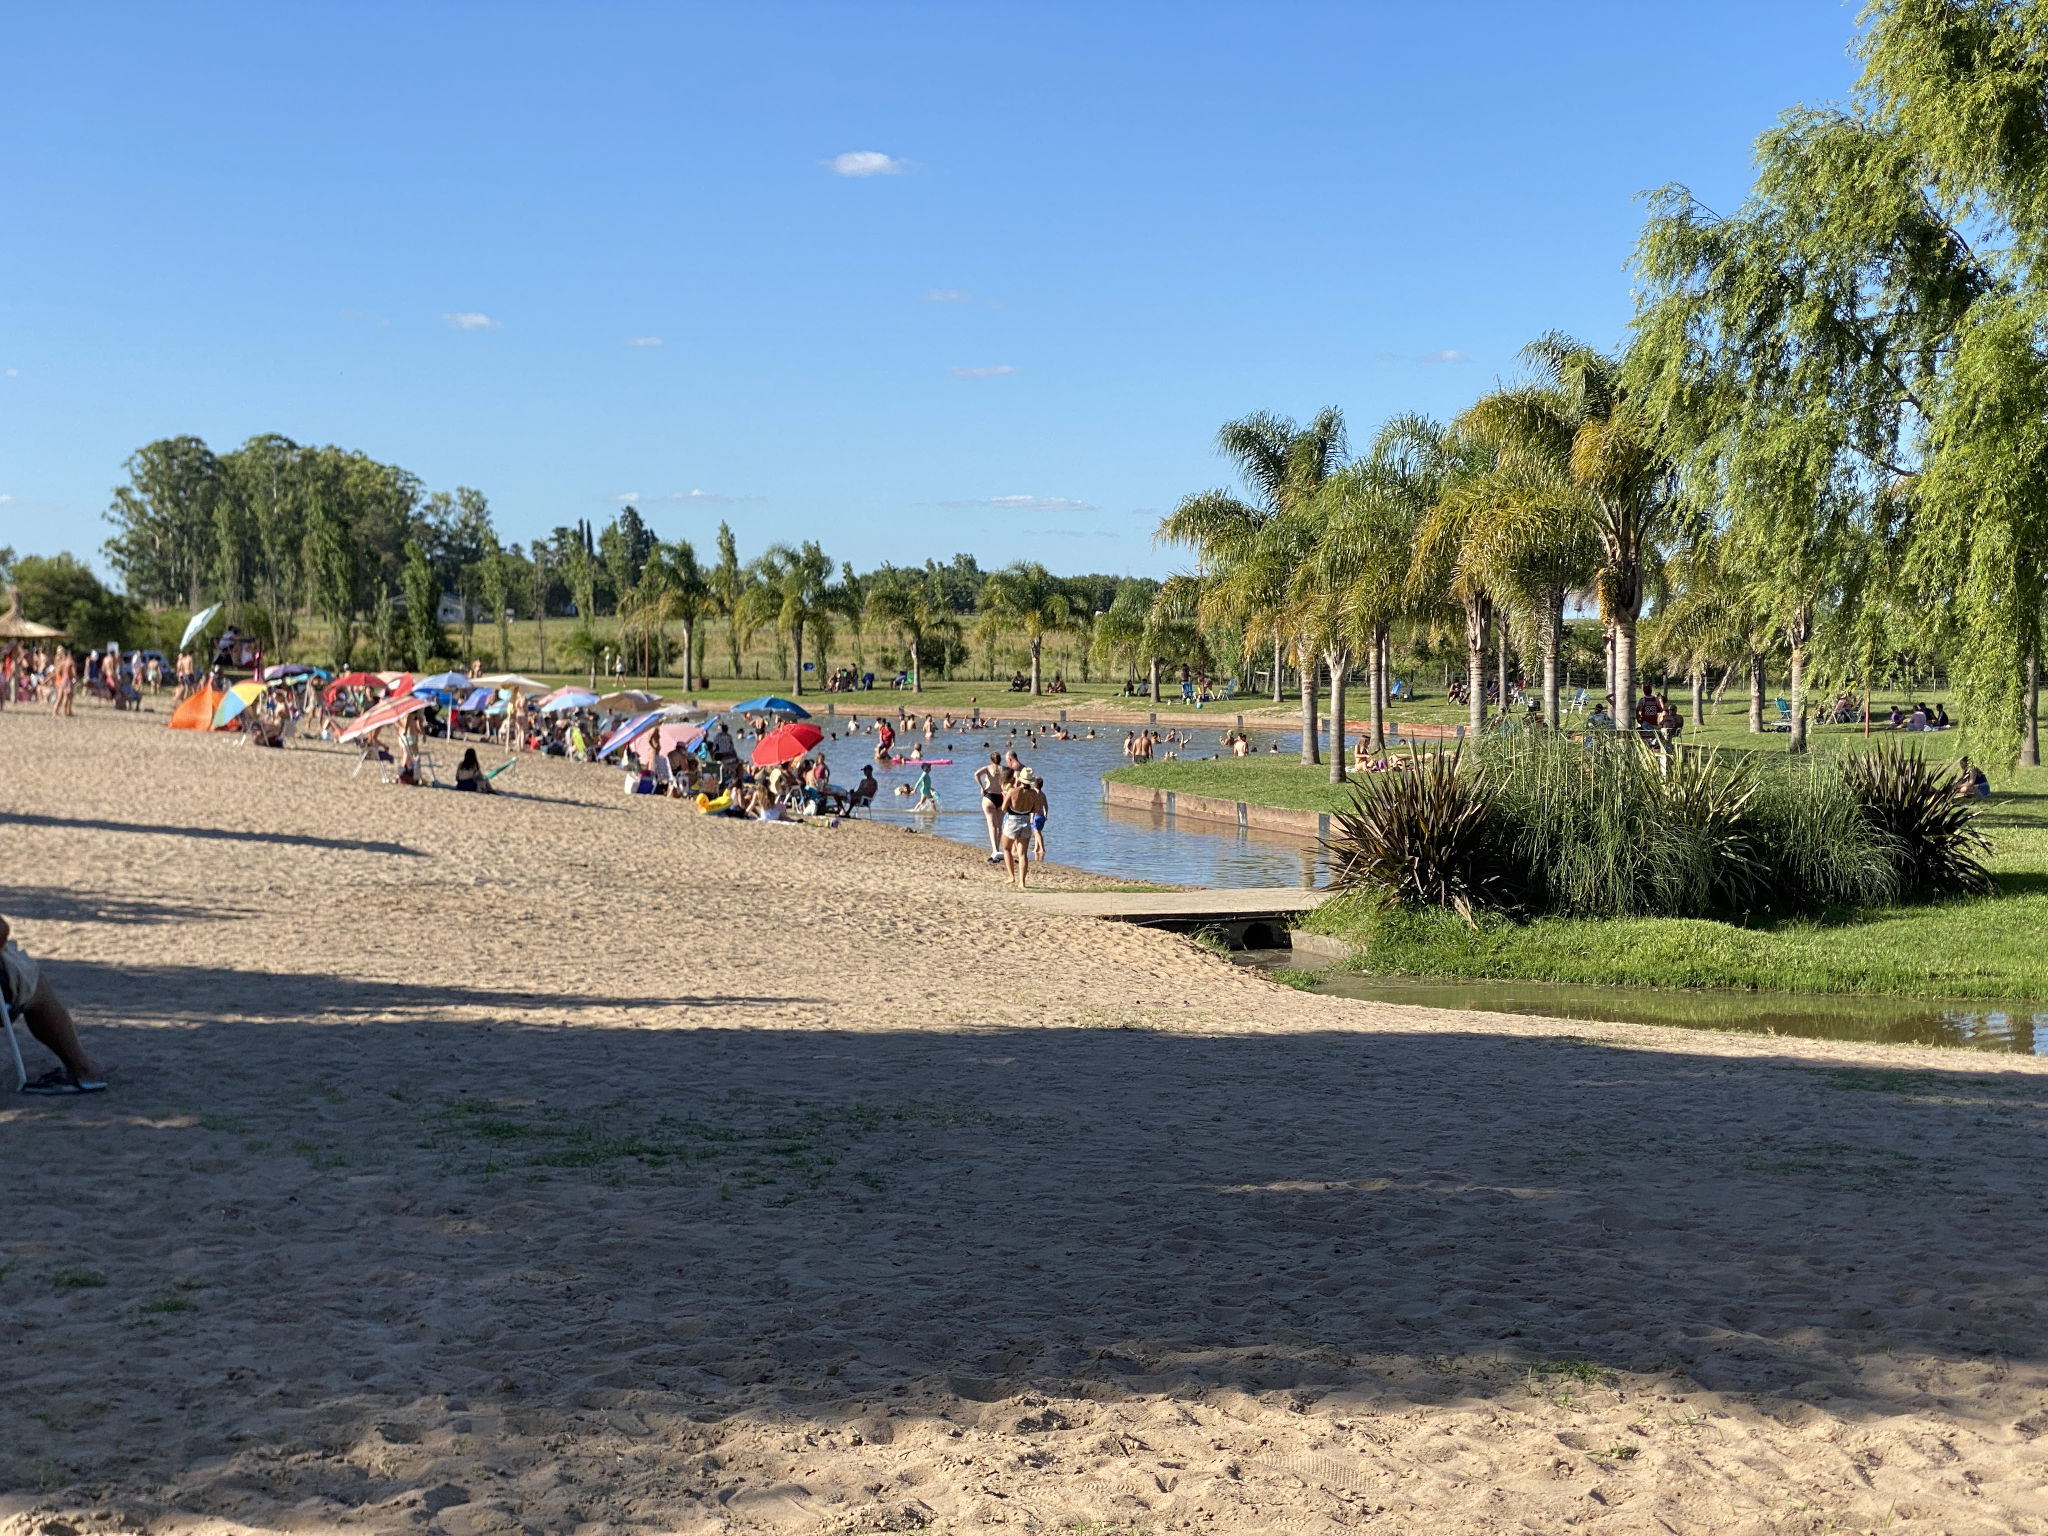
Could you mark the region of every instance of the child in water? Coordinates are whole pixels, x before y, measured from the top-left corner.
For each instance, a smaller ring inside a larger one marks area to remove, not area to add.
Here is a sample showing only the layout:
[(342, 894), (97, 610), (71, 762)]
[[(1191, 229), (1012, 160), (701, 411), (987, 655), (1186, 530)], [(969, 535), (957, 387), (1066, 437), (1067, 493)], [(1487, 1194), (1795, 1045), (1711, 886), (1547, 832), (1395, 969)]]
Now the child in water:
[(932, 782), (930, 766), (926, 766), (921, 771), (912, 788), (915, 798), (912, 808), (913, 812), (926, 810), (937, 811), (940, 807)]

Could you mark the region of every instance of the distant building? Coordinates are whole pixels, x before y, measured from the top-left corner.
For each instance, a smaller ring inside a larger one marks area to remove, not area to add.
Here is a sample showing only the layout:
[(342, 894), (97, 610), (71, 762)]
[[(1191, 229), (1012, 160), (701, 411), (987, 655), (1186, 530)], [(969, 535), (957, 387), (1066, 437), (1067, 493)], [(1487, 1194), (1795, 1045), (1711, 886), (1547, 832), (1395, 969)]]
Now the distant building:
[(440, 597), (437, 615), (438, 621), (443, 624), (455, 624), (463, 622), (465, 615), (465, 604), (458, 595), (445, 592)]

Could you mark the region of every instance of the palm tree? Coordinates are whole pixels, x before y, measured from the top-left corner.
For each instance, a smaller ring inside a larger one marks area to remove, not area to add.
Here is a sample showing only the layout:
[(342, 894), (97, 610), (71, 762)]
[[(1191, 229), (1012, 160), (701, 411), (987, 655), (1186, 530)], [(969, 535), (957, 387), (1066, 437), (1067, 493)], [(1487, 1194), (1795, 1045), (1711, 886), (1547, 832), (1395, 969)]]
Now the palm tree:
[(1030, 649), (1030, 694), (1040, 694), (1042, 644), (1048, 634), (1071, 631), (1085, 627), (1080, 609), (1065, 585), (1037, 562), (1019, 562), (991, 575), (981, 591), (982, 625), (992, 630), (999, 627), (1024, 630)]
[(869, 579), (866, 607), (867, 617), (896, 630), (908, 646), (912, 691), (921, 694), (921, 657), (928, 639), (957, 639), (962, 628), (933, 572), (917, 572), (884, 567)]
[(1317, 763), (1315, 646), (1289, 630), (1282, 617), (1286, 607), (1281, 576), (1269, 562), (1253, 559), (1261, 530), (1284, 511), (1313, 495), (1345, 456), (1342, 412), (1331, 406), (1302, 428), (1291, 420), (1262, 412), (1226, 423), (1218, 432), (1218, 451), (1235, 462), (1252, 498), (1249, 502), (1220, 489), (1189, 496), (1158, 525), (1154, 542), (1188, 546), (1196, 551), (1203, 585), (1204, 619), (1213, 624), (1233, 623), (1242, 627), (1245, 646), (1272, 644), (1275, 704), (1280, 701), (1283, 647), (1292, 644), (1302, 665), (1303, 763)]
[(657, 659), (666, 652), (666, 624), (679, 621), (684, 625), (683, 672), (688, 687), (696, 667), (696, 628), (712, 594), (691, 545), (683, 539), (668, 543), (657, 543), (651, 551), (628, 603), (622, 603), (622, 615), (629, 612), (637, 631), (654, 640)]
[(1557, 388), (1533, 384), (1491, 392), (1460, 416), (1460, 424), (1492, 459), (1489, 467), (1460, 488), (1465, 516), (1463, 557), (1487, 589), (1539, 618), (1535, 628), (1543, 654), (1544, 718), (1555, 729), (1560, 723), (1559, 673), (1566, 595), (1585, 586), (1601, 562), (1593, 498), (1572, 473), (1571, 456), (1575, 436), (1570, 400)]
[(749, 629), (772, 626), (778, 635), (787, 635), (793, 647), (792, 692), (795, 697), (803, 693), (805, 635), (815, 638), (821, 653), (829, 649), (833, 637), (832, 618), (835, 603), (830, 590), (831, 563), (816, 541), (806, 540), (796, 550), (784, 545), (770, 546), (758, 563), (759, 583), (745, 593), (739, 604), (743, 624)]
[(1603, 617), (1613, 626), (1616, 709), (1621, 718), (1634, 706), (1637, 631), (1646, 577), (1656, 561), (1660, 541), (1670, 532), (1678, 510), (1676, 465), (1666, 447), (1661, 425), (1641, 397), (1630, 392), (1622, 382), (1620, 360), (1558, 333), (1550, 333), (1525, 348), (1523, 355), (1551, 388), (1523, 393), (1531, 417), (1516, 429), (1530, 438), (1549, 437), (1564, 429), (1570, 432), (1569, 469), (1572, 482), (1584, 493), (1602, 556), (1595, 587)]
[(1160, 686), (1160, 662), (1163, 657), (1179, 656), (1185, 661), (1198, 659), (1204, 654), (1201, 618), (1204, 595), (1199, 579), (1183, 573), (1170, 577), (1153, 596), (1147, 608), (1140, 643), (1147, 662), (1151, 700), (1157, 705)]

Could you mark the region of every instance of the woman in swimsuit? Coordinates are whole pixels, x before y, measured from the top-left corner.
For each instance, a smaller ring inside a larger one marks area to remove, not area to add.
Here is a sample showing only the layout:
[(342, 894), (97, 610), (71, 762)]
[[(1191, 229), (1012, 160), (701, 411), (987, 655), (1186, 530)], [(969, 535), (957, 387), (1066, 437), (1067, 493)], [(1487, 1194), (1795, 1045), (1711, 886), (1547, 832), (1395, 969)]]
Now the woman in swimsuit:
[(1007, 786), (1007, 776), (1001, 764), (1000, 755), (991, 754), (988, 764), (976, 770), (974, 778), (981, 791), (984, 814), (988, 830), (991, 852), (987, 862), (996, 863), (1002, 862), (1000, 827), (1004, 791)]
[(1005, 792), (1002, 803), (1002, 859), (1006, 872), (1020, 890), (1027, 887), (1031, 852), (1032, 818), (1045, 812), (1048, 808), (1046, 799), (1035, 783), (1032, 770), (1026, 767), (1019, 770), (1014, 781)]

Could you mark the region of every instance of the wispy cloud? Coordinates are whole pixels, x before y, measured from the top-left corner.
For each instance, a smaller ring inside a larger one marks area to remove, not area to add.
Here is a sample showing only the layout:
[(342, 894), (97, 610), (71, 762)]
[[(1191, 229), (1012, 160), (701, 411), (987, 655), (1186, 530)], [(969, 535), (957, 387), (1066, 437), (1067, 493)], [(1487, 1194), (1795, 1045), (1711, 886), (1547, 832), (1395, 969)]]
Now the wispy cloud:
[(663, 345), (663, 338), (656, 336), (639, 336), (628, 338), (625, 344), (634, 347), (659, 347)]
[(5, 370), (5, 376), (11, 378), (19, 376), (19, 369), (15, 368), (9, 368)]
[(636, 505), (643, 499), (638, 491), (630, 491), (613, 496), (611, 500), (618, 503), (629, 505)]
[(11, 494), (0, 493), (0, 505), (11, 504), (14, 499)]
[(1417, 357), (1414, 361), (1426, 365), (1456, 365), (1471, 361), (1468, 355), (1455, 349), (1446, 349), (1424, 354)]
[(953, 304), (969, 302), (972, 296), (968, 291), (955, 289), (931, 289), (922, 296), (924, 303)]
[(667, 499), (674, 502), (692, 502), (704, 504), (726, 505), (765, 500), (761, 495), (735, 496), (711, 492), (701, 489), (693, 489), (686, 492), (678, 491), (669, 493)]
[(1151, 517), (1160, 515), (1158, 509), (1146, 507), (1137, 507), (1129, 509), (1130, 515)]
[(1019, 370), (1013, 365), (1002, 364), (983, 366), (954, 366), (949, 371), (955, 377), (965, 379), (977, 379), (999, 377), (1015, 374)]
[(906, 161), (878, 151), (854, 151), (839, 154), (824, 162), (835, 174), (846, 177), (864, 178), (880, 175), (900, 175), (907, 165)]
[(1107, 539), (1116, 537), (1115, 533), (1105, 530), (1084, 530), (1059, 528), (1039, 530), (1044, 535), (1053, 537), (1099, 539)]
[(1081, 500), (1062, 497), (1044, 497), (1032, 495), (1006, 495), (977, 500), (956, 500), (939, 502), (940, 506), (951, 508), (984, 508), (997, 510), (1047, 512), (1074, 512), (1095, 510), (1094, 505)]
[(441, 315), (444, 324), (459, 331), (480, 331), (501, 329), (503, 323), (481, 312), (452, 312)]

